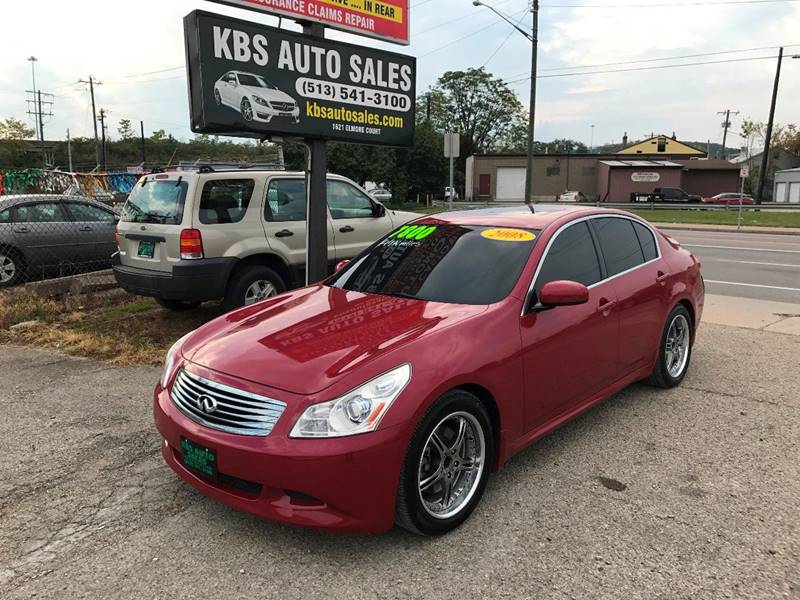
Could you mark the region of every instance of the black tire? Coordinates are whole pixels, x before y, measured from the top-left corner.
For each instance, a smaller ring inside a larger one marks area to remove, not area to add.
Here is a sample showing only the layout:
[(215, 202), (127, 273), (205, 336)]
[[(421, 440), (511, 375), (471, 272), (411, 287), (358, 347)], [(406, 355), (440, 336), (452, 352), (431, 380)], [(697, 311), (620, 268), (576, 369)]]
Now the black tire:
[(21, 282), (24, 276), (24, 266), (22, 258), (19, 252), (11, 248), (6, 248), (0, 247), (0, 269), (3, 269), (3, 273), (0, 273), (0, 288), (13, 286)]
[(217, 106), (221, 106), (222, 102), (221, 95), (218, 89), (214, 89), (214, 96), (215, 102)]
[[(447, 392), (432, 406), (421, 420), (412, 436), (400, 474), (396, 507), (396, 524), (413, 533), (430, 536), (442, 535), (456, 528), (466, 521), (480, 501), (485, 489), (494, 458), (494, 439), (492, 425), (486, 409), (479, 399), (469, 392), (457, 389)], [(458, 508), (458, 512), (446, 518), (433, 517), (424, 505), (419, 485), (420, 465), (424, 458), (425, 447), (432, 433), (448, 416), (467, 413), (473, 417), (482, 430), (485, 447), (482, 469), (472, 495)]]
[(155, 297), (155, 301), (162, 307), (173, 312), (183, 312), (195, 309), (200, 306), (201, 302), (191, 302), (179, 300), (167, 299)]
[[(663, 388), (672, 388), (678, 386), (685, 377), (690, 365), (694, 339), (694, 325), (690, 314), (684, 305), (678, 304), (671, 311), (666, 321), (660, 342), (658, 357), (652, 374), (645, 380), (647, 384)], [(670, 373), (668, 365), (667, 338), (673, 323), (681, 316), (689, 325), (687, 354), (684, 366), (677, 375)]]
[(258, 265), (253, 265), (240, 268), (233, 275), (229, 283), (222, 306), (225, 311), (229, 311), (244, 306), (246, 303), (247, 292), (251, 285), (258, 281), (265, 281), (269, 282), (274, 286), (276, 294), (284, 293), (287, 288), (285, 283), (281, 276), (271, 269), (267, 267)]

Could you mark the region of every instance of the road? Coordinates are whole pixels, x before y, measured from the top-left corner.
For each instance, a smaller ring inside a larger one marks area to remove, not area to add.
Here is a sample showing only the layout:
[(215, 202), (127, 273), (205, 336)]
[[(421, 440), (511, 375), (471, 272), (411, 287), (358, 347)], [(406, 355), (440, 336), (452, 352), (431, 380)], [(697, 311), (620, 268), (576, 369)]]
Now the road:
[(298, 529), (256, 519), (197, 494), (164, 464), (159, 453), (160, 439), (152, 424), (151, 389), (160, 369), (146, 367), (114, 367), (46, 351), (5, 346), (0, 349), (0, 379), (0, 441), (0, 597), (17, 600), (33, 598), (348, 598), (420, 598), (466, 600), (482, 598), (624, 599), (690, 599), (695, 600), (800, 598), (800, 522), (796, 505), (800, 490), (800, 383), (796, 371), (800, 337), (704, 323), (701, 329), (689, 374), (681, 387), (667, 391), (635, 384), (518, 455), (491, 479), (482, 503), (467, 523), (442, 539), (420, 538), (398, 529), (376, 536), (337, 536)]
[(774, 234), (727, 232), (710, 232), (695, 230), (664, 229), (665, 233), (673, 237), (690, 250), (701, 260), (708, 293), (800, 304), (800, 236)]

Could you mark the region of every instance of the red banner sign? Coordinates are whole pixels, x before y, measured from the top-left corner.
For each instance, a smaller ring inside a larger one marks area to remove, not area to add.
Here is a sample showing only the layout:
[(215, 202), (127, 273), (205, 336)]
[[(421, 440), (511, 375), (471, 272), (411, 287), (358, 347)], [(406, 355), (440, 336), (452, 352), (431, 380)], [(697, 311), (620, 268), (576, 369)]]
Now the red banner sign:
[(317, 22), (335, 28), (403, 45), (410, 44), (409, 27), (409, 0), (210, 0), (220, 3), (296, 19)]

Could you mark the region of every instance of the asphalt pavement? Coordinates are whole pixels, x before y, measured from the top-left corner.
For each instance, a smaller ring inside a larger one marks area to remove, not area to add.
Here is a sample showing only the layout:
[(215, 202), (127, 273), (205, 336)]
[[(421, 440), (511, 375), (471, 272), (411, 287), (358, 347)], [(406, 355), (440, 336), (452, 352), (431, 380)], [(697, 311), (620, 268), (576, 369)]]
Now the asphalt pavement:
[(144, 367), (116, 367), (33, 349), (0, 346), (0, 383), (0, 441), (0, 598), (211, 598), (407, 598), (688, 599), (695, 600), (800, 598), (800, 461), (800, 382), (796, 370), (800, 336), (711, 324), (702, 325), (689, 374), (681, 387), (666, 391), (635, 384), (513, 458), (504, 469), (492, 477), (481, 505), (464, 526), (442, 538), (421, 538), (397, 529), (375, 536), (336, 536), (263, 521), (198, 495), (161, 461), (160, 438), (152, 423), (151, 391), (160, 369)]
[(702, 261), (702, 272), (706, 282), (708, 293), (722, 295), (800, 304), (800, 235), (791, 235), (690, 230), (664, 229), (665, 233), (673, 237), (690, 250)]

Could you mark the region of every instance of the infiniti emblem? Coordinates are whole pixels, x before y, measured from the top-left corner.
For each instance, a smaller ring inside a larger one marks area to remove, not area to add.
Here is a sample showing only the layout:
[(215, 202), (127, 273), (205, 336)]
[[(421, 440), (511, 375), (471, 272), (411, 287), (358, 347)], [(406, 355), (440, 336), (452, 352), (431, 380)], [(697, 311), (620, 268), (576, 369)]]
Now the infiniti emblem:
[(194, 401), (194, 402), (198, 409), (203, 411), (204, 413), (209, 414), (214, 413), (217, 409), (218, 405), (215, 399), (207, 395), (199, 395)]

